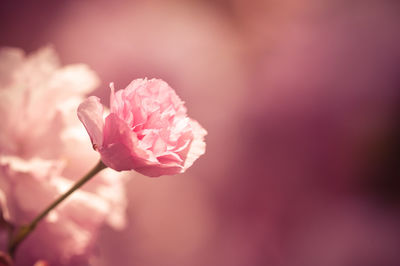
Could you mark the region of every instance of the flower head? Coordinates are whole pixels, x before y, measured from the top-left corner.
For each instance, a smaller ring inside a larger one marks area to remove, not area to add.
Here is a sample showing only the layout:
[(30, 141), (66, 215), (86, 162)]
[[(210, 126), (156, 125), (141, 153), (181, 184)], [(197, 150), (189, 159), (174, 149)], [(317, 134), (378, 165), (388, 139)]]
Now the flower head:
[[(0, 48), (0, 118), (2, 125), (0, 132), (0, 211), (5, 221), (16, 226), (28, 223), (56, 198), (72, 186), (75, 180), (87, 172), (97, 159), (88, 146), (86, 137), (82, 126), (76, 118), (75, 111), (85, 94), (91, 92), (98, 83), (98, 77), (87, 66), (80, 64), (61, 67), (54, 50), (49, 46), (26, 56), (22, 50), (14, 48)], [(34, 232), (17, 249), (15, 265), (33, 265), (38, 259), (45, 259), (51, 265), (76, 265), (85, 264), (90, 259), (99, 229), (105, 224), (120, 229), (124, 224), (125, 199), (123, 178), (116, 178), (114, 171), (105, 170), (46, 216), (38, 225)], [(6, 250), (7, 238), (0, 237), (0, 249)], [(5, 228), (0, 226), (0, 236), (4, 235)]]
[(187, 117), (185, 105), (171, 87), (164, 81), (157, 79), (135, 79), (126, 88), (115, 93), (113, 84), (110, 84), (111, 90), (110, 104), (111, 112), (103, 122), (103, 108), (97, 97), (90, 97), (81, 104), (78, 109), (78, 116), (86, 128), (94, 147), (101, 155), (102, 161), (108, 166), (118, 171), (127, 170), (135, 170), (149, 176), (171, 175), (184, 172), (200, 156), (205, 152), (204, 136), (208, 133), (196, 121)]

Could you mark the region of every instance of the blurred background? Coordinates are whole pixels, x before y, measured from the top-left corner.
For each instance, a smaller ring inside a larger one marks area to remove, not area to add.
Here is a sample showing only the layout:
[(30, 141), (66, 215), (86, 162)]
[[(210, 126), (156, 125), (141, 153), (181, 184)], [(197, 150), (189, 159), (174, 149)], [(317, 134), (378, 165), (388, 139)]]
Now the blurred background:
[(128, 228), (119, 232), (104, 227), (101, 233), (98, 250), (99, 258), (93, 265), (128, 265), (147, 266), (172, 265), (199, 266), (205, 265), (234, 266), (262, 265), (275, 266), (400, 266), (400, 2), (396, 0), (247, 0), (55, 1), (18, 1), (4, 0), (0, 9), (0, 46), (18, 46), (29, 52), (48, 44), (54, 45), (64, 64), (83, 62), (99, 73), (102, 83), (95, 93), (107, 103), (109, 95), (108, 83), (114, 81), (117, 89), (123, 89), (132, 79), (144, 77), (165, 79), (186, 103), (190, 116), (196, 119), (208, 130), (207, 151), (184, 175), (151, 179), (134, 173), (128, 185)]

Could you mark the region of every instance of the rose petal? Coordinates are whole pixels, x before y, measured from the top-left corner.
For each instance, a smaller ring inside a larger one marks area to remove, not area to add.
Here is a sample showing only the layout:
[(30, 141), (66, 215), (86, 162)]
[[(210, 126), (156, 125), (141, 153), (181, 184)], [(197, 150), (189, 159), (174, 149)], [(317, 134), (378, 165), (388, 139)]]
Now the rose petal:
[(103, 142), (103, 129), (104, 125), (103, 120), (103, 107), (100, 102), (99, 98), (91, 96), (79, 105), (78, 110), (78, 116), (80, 120), (84, 125), (89, 135), (95, 149), (101, 146)]
[(118, 171), (136, 169), (150, 164), (157, 163), (156, 158), (151, 153), (140, 148), (138, 144), (138, 140), (136, 134), (115, 114), (110, 114), (106, 119), (104, 130), (104, 141), (102, 149), (100, 151), (104, 163), (108, 166)]
[(184, 170), (188, 169), (194, 162), (195, 160), (205, 153), (206, 144), (205, 143), (204, 138), (207, 134), (207, 131), (196, 121), (192, 119), (191, 119), (190, 123), (192, 127), (193, 136), (194, 136), (187, 153), (186, 158), (184, 165)]
[(147, 165), (143, 167), (135, 169), (138, 172), (144, 175), (151, 177), (158, 177), (164, 175), (173, 175), (178, 174), (183, 172), (183, 167), (174, 163), (170, 164), (159, 164), (155, 166), (156, 165)]
[(157, 157), (160, 163), (165, 164), (170, 164), (175, 163), (179, 165), (181, 165), (183, 161), (175, 152), (167, 151), (162, 155)]

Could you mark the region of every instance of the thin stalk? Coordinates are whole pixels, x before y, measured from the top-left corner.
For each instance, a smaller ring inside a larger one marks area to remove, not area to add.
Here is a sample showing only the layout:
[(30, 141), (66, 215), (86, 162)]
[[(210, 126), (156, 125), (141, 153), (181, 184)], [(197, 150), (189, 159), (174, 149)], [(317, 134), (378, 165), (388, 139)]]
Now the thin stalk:
[(14, 238), (9, 242), (8, 249), (10, 255), (13, 256), (18, 246), (35, 228), (40, 221), (52, 210), (71, 194), (78, 189), (88, 181), (99, 172), (107, 167), (100, 159), (98, 164), (84, 176), (79, 180), (66, 192), (51, 204), (33, 220), (27, 225), (20, 227)]

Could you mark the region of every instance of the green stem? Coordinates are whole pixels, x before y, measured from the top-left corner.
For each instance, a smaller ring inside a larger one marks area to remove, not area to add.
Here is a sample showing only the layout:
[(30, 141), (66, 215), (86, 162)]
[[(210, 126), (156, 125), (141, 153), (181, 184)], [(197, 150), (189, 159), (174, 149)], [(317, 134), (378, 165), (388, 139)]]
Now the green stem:
[(8, 248), (9, 254), (13, 256), (18, 246), (35, 228), (40, 221), (52, 210), (65, 199), (76, 190), (78, 189), (88, 181), (99, 172), (107, 167), (100, 159), (98, 164), (84, 176), (76, 183), (66, 192), (62, 195), (35, 218), (32, 222), (25, 226), (22, 226), (15, 235), (15, 237), (10, 240)]

